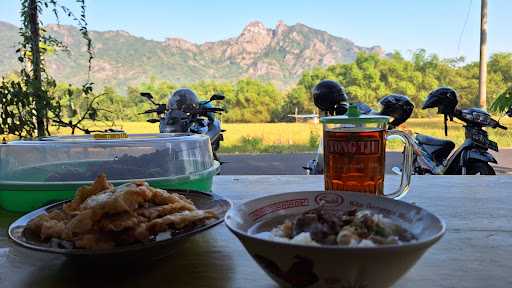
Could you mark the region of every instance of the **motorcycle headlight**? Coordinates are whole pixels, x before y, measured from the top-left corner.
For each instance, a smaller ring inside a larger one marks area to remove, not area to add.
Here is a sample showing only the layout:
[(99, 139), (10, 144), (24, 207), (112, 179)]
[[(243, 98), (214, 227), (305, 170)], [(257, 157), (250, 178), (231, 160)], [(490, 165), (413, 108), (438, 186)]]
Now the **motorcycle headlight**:
[(474, 117), (474, 113), (463, 113), (465, 112), (462, 113), (464, 118), (470, 121), (474, 121), (475, 120)]
[(481, 113), (475, 112), (472, 115), (473, 120), (480, 123), (485, 124), (489, 123), (490, 122), (490, 118), (489, 115)]

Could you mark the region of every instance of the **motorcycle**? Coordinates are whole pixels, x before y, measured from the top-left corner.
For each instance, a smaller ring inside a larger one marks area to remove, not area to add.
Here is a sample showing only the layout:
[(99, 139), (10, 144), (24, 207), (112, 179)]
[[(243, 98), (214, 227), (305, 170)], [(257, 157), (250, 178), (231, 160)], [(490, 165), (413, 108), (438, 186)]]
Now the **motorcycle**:
[(458, 100), (456, 91), (450, 88), (444, 87), (432, 91), (423, 105), (423, 109), (438, 108), (438, 114), (444, 114), (445, 124), (445, 135), (448, 135), (447, 123), (448, 117), (452, 122), (454, 117), (463, 122), (465, 130), (465, 140), (463, 144), (454, 151), (455, 145), (452, 141), (448, 140), (440, 139), (420, 134), (415, 135), (416, 150), (414, 172), (420, 175), (428, 174), (439, 175), (496, 175), (495, 170), (489, 163), (497, 164), (497, 160), (487, 150), (499, 151), (497, 143), (489, 139), (488, 134), (485, 128), (502, 129), (506, 130), (507, 128), (491, 117), (489, 113), (482, 109), (476, 108), (461, 109), (457, 108)]
[[(458, 100), (456, 92), (450, 88), (445, 87), (434, 90), (430, 93), (422, 109), (438, 108), (438, 113), (443, 114), (445, 121), (445, 135), (447, 135), (447, 119), (453, 121), (454, 117), (464, 122), (465, 134), (466, 139), (462, 145), (452, 153), (456, 145), (451, 141), (420, 134), (409, 135), (413, 143), (414, 149), (413, 160), (414, 174), (421, 175), (429, 174), (436, 175), (495, 175), (494, 169), (489, 163), (497, 164), (496, 160), (488, 151), (489, 149), (498, 152), (498, 144), (488, 138), (488, 133), (483, 129), (487, 127), (494, 128), (507, 129), (485, 111), (477, 108), (461, 109), (457, 108)], [(361, 114), (372, 114), (390, 116), (392, 120), (389, 125), (389, 129), (393, 129), (405, 122), (412, 114), (414, 106), (407, 96), (392, 94), (382, 98), (379, 102), (383, 108), (378, 112), (374, 111), (367, 105), (363, 103), (356, 104)], [(314, 160), (310, 160), (304, 168), (307, 175), (314, 174), (323, 174), (323, 148), (321, 142)], [(391, 170), (397, 174), (401, 174), (400, 168), (395, 167)]]
[(188, 89), (178, 89), (171, 95), (167, 104), (160, 104), (155, 102), (151, 93), (141, 91), (140, 96), (146, 99), (156, 107), (145, 111), (140, 114), (156, 114), (158, 118), (148, 119), (147, 122), (152, 123), (159, 123), (159, 129), (160, 133), (185, 133), (204, 134), (209, 136), (211, 144), (214, 159), (222, 163), (219, 159), (217, 153), (220, 147), (220, 142), (224, 140), (222, 133), (226, 131), (221, 128), (221, 123), (214, 114), (223, 112), (224, 108), (214, 107), (210, 104), (214, 101), (220, 101), (225, 99), (224, 95), (216, 94), (212, 95), (209, 100), (203, 101), (199, 101), (195, 93)]

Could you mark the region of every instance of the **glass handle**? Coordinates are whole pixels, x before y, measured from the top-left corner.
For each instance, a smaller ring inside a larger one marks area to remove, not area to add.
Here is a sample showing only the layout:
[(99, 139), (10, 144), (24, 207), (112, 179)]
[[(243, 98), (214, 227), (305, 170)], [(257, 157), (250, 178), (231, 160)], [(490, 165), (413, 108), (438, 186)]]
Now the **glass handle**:
[(386, 140), (395, 139), (400, 139), (405, 145), (403, 156), (402, 164), (402, 168), (401, 179), (400, 185), (397, 190), (389, 194), (385, 194), (386, 197), (390, 197), (392, 198), (399, 199), (406, 195), (409, 190), (411, 180), (411, 176), (413, 171), (413, 153), (414, 149), (413, 142), (414, 141), (410, 135), (404, 132), (396, 130), (388, 130), (387, 133)]

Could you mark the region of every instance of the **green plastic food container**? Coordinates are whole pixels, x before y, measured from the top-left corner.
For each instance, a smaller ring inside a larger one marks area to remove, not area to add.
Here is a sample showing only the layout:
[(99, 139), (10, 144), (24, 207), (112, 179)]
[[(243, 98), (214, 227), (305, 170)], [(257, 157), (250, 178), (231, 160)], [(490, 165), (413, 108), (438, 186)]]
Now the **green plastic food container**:
[(7, 210), (25, 212), (54, 202), (72, 198), (78, 187), (89, 184), (100, 174), (104, 173), (110, 181), (116, 185), (135, 180), (145, 180), (152, 186), (164, 189), (187, 189), (211, 192), (213, 176), (218, 173), (219, 163), (213, 159), (209, 138), (205, 135), (189, 134), (149, 134), (127, 135), (102, 135), (51, 137), (36, 141), (16, 141), (0, 145), (0, 207)]

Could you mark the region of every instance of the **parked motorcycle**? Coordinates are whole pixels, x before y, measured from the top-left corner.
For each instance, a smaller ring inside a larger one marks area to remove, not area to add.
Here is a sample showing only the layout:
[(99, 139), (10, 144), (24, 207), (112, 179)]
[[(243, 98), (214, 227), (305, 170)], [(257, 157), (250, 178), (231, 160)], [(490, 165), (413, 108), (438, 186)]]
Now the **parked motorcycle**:
[(496, 160), (488, 151), (489, 149), (498, 152), (498, 147), (497, 143), (489, 139), (486, 127), (495, 129), (498, 128), (506, 130), (507, 128), (491, 117), (489, 113), (482, 109), (476, 108), (461, 109), (457, 108), (458, 98), (456, 91), (447, 87), (443, 87), (435, 90), (430, 93), (422, 108), (425, 109), (438, 108), (438, 113), (444, 115), (445, 123), (445, 135), (448, 135), (447, 120), (453, 121), (453, 117), (464, 122), (465, 134), (465, 140), (463, 144), (452, 153), (455, 145), (452, 141), (448, 140), (440, 139), (421, 134), (417, 134), (415, 138), (417, 145), (417, 149), (415, 165), (415, 174), (421, 174), (448, 175), (473, 175), (477, 174), (486, 175), (496, 175), (494, 169), (489, 163), (497, 164)]
[(145, 92), (139, 93), (156, 107), (145, 111), (141, 114), (156, 114), (158, 118), (146, 120), (151, 123), (159, 123), (159, 127), (160, 133), (187, 133), (204, 134), (209, 136), (211, 143), (214, 159), (219, 161), (217, 153), (220, 147), (220, 141), (223, 141), (223, 132), (226, 132), (221, 127), (220, 121), (216, 118), (215, 114), (225, 111), (223, 108), (213, 107), (211, 103), (214, 101), (224, 100), (225, 96), (218, 94), (212, 95), (208, 101), (200, 101), (196, 94), (191, 90), (186, 88), (182, 88), (177, 90), (170, 96), (167, 104), (160, 104), (155, 102), (151, 93)]
[[(445, 135), (447, 135), (447, 122), (449, 118), (452, 122), (454, 117), (464, 122), (466, 141), (452, 153), (456, 145), (451, 141), (420, 134), (409, 135), (414, 145), (414, 154), (413, 159), (414, 173), (421, 175), (427, 174), (440, 175), (495, 175), (495, 171), (489, 163), (497, 163), (496, 159), (487, 150), (498, 151), (497, 143), (488, 138), (488, 133), (483, 129), (487, 127), (494, 128), (507, 129), (485, 111), (477, 108), (461, 109), (457, 108), (458, 98), (456, 91), (450, 88), (444, 87), (431, 91), (422, 109), (438, 108), (438, 113), (443, 114), (445, 121)], [(412, 114), (414, 106), (407, 96), (392, 94), (382, 98), (379, 102), (382, 109), (378, 112), (373, 110), (367, 105), (363, 103), (356, 104), (361, 114), (373, 114), (390, 116), (392, 119), (389, 124), (389, 129), (395, 128), (405, 122)], [(314, 160), (310, 160), (304, 168), (307, 174), (323, 174), (323, 148), (321, 142)], [(394, 167), (393, 172), (401, 174), (400, 168)]]

